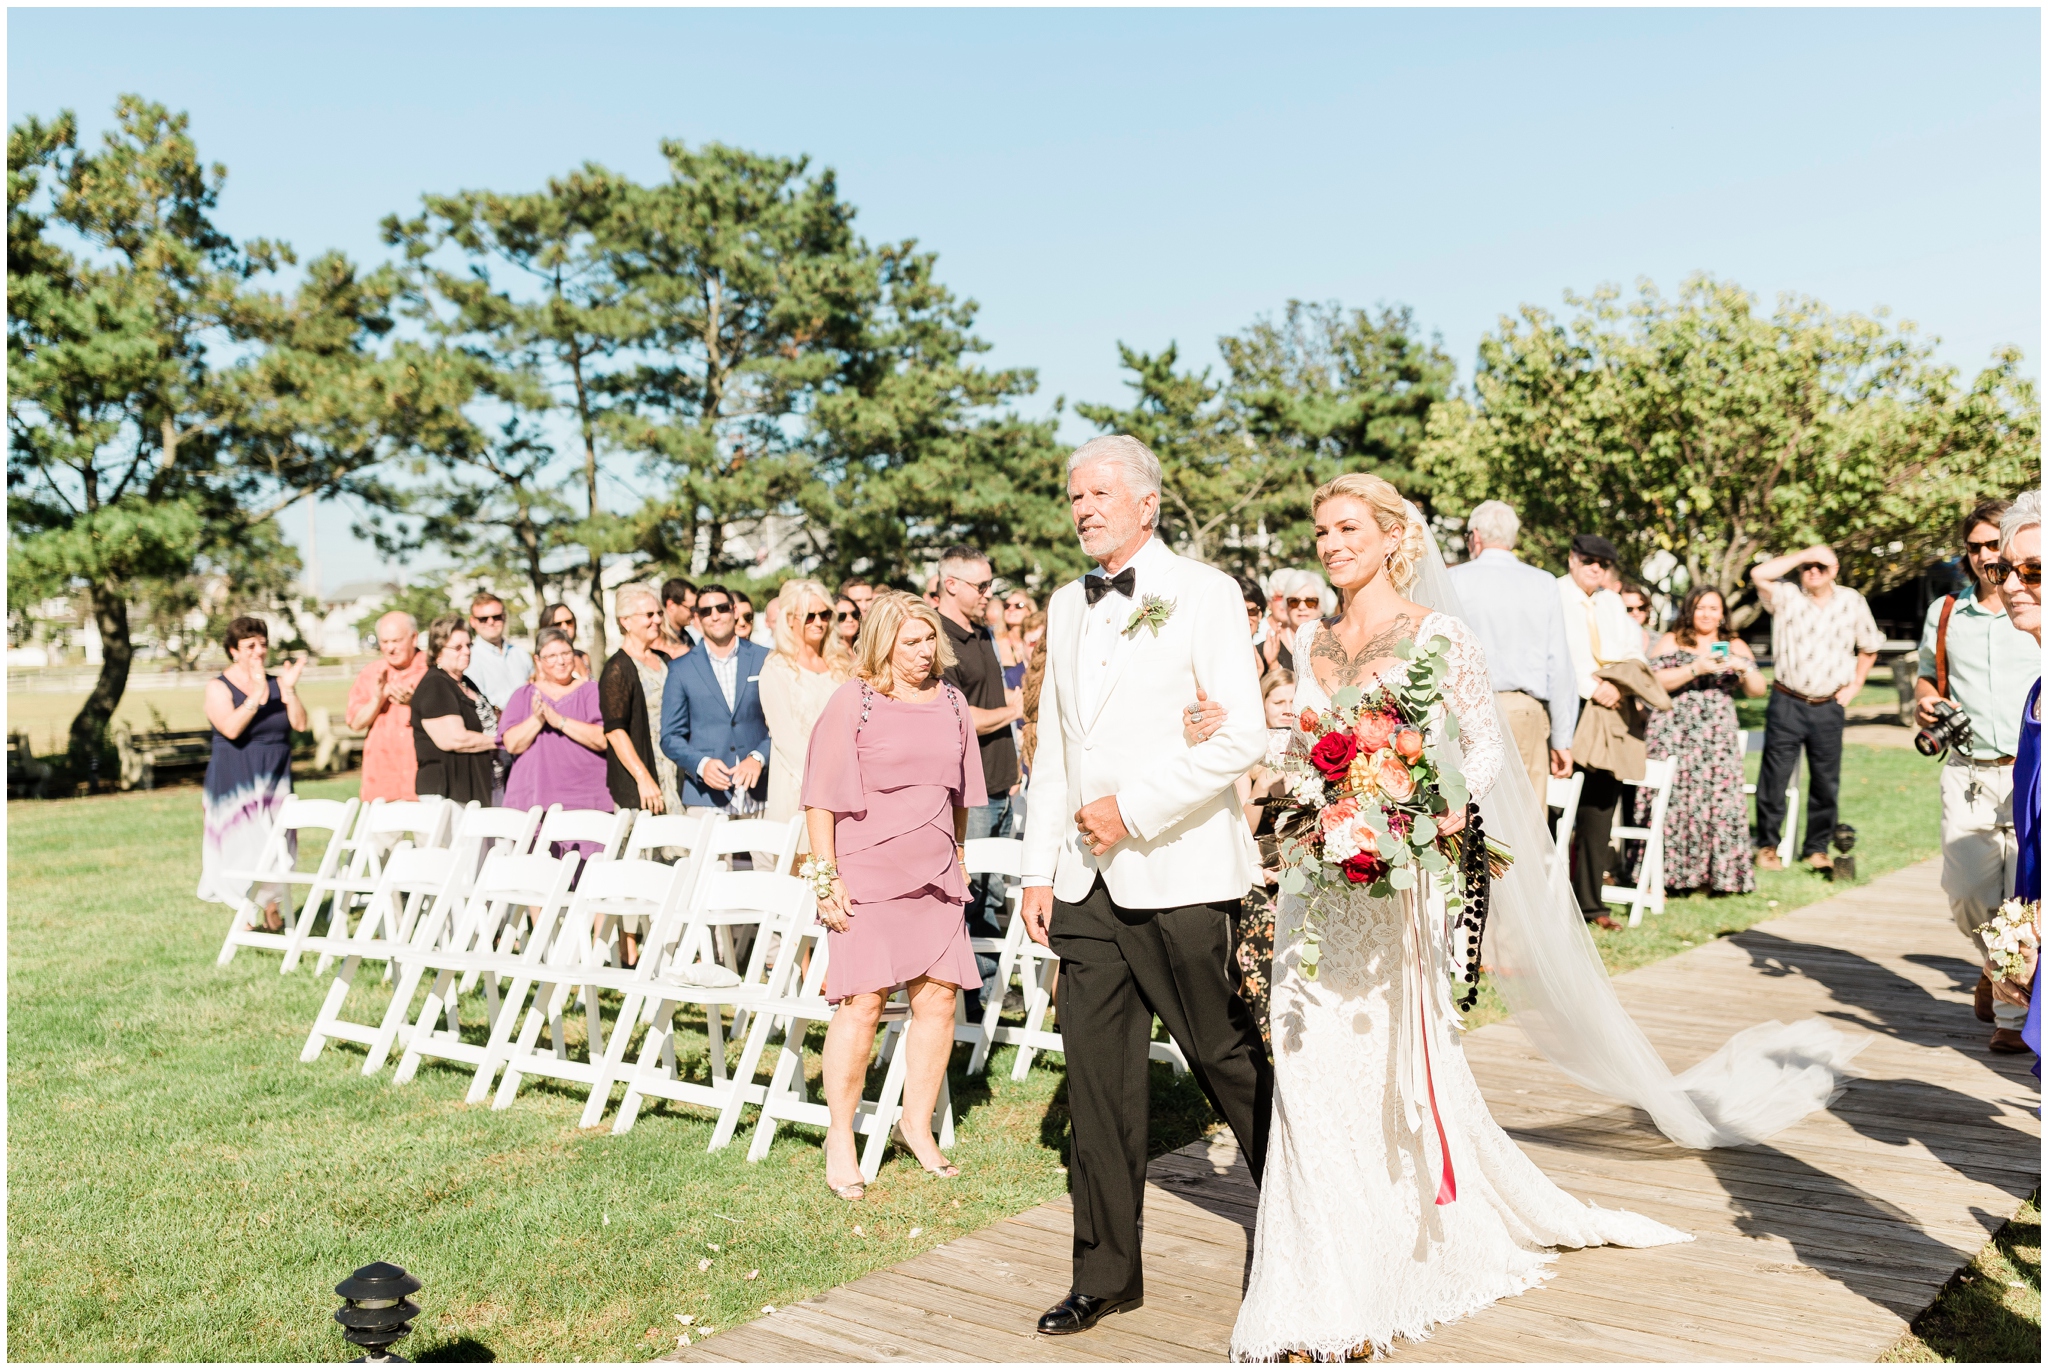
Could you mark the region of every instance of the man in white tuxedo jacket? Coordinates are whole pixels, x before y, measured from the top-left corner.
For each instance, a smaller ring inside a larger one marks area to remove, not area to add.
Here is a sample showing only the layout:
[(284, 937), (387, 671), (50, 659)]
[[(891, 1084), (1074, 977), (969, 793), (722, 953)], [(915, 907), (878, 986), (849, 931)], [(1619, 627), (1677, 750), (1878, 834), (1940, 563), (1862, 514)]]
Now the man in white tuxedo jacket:
[[(1238, 583), (1216, 568), (1178, 556), (1154, 536), (1161, 485), (1158, 459), (1134, 437), (1095, 438), (1068, 461), (1070, 503), (1081, 543), (1100, 568), (1055, 592), (1048, 606), (1047, 659), (1024, 842), (1022, 916), (1031, 935), (1061, 956), (1058, 1003), (1073, 1132), (1069, 1171), (1074, 1213), (1073, 1287), (1069, 1297), (1039, 1319), (1042, 1334), (1076, 1333), (1143, 1298), (1139, 1232), (1149, 1133), (1149, 1044), (1155, 1012), (1181, 1048), (1199, 1085), (1235, 1132), (1255, 1179), (1261, 1172), (1272, 1093), (1271, 1065), (1239, 988), (1232, 924), (1256, 871), (1257, 852), (1237, 799), (1235, 781), (1262, 755), (1267, 737), (1248, 625)], [(1183, 734), (1182, 706), (1196, 702), (1199, 691), (1227, 708), (1227, 722), (1192, 745)]]

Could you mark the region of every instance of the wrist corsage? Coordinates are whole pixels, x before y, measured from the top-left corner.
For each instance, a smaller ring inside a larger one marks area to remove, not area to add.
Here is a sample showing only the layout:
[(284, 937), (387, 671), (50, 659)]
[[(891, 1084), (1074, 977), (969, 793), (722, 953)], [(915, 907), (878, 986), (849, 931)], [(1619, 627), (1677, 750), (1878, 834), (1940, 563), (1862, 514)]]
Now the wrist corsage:
[(835, 863), (831, 861), (821, 861), (811, 856), (803, 862), (798, 872), (799, 877), (809, 884), (821, 904), (832, 897), (835, 883), (840, 877)]

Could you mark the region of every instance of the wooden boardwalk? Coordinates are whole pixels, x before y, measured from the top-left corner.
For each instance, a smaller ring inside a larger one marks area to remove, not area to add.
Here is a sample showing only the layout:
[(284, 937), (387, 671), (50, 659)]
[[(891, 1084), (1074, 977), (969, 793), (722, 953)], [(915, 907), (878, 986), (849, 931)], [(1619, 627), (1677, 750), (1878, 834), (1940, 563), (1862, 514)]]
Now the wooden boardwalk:
[[(1837, 1103), (1758, 1147), (1698, 1153), (1672, 1146), (1638, 1115), (1568, 1083), (1506, 1022), (1470, 1033), (1465, 1048), (1496, 1117), (1562, 1187), (1590, 1201), (1633, 1209), (1696, 1234), (1696, 1243), (1655, 1249), (1563, 1252), (1549, 1284), (1395, 1349), (1395, 1361), (1874, 1361), (2040, 1181), (2039, 1093), (2025, 1057), (1991, 1057), (1968, 1002), (1977, 969), (1963, 960), (1932, 861), (1616, 979), (1621, 997), (1675, 1071), (1695, 1063), (1744, 1025), (1817, 1014), (1876, 1035), (1857, 1063), (1865, 1075)], [(1074, 1338), (1037, 1338), (1034, 1318), (1068, 1291), (1070, 1210), (1063, 1198), (821, 1295), (706, 1339), (673, 1358), (694, 1361), (1212, 1361), (1224, 1359), (1247, 1267), (1257, 1196), (1226, 1133), (1153, 1162), (1145, 1225), (1147, 1304)]]

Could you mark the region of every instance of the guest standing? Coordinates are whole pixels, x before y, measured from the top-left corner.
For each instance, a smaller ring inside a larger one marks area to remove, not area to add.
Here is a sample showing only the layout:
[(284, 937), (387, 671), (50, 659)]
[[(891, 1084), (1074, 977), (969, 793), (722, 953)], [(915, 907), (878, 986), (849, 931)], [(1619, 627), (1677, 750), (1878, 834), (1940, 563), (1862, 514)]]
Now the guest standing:
[[(1753, 853), (1749, 847), (1743, 773), (1744, 744), (1734, 701), (1737, 696), (1760, 697), (1769, 688), (1746, 642), (1728, 631), (1724, 596), (1711, 586), (1693, 589), (1682, 602), (1672, 630), (1655, 643), (1649, 665), (1674, 705), (1670, 712), (1652, 712), (1646, 754), (1675, 762), (1664, 822), (1664, 885), (1671, 890), (1701, 889), (1723, 894), (1752, 892), (1756, 887)], [(1635, 824), (1648, 824), (1653, 796), (1639, 791), (1635, 803)]]
[(1030, 597), (1021, 590), (1011, 590), (999, 597), (991, 596), (987, 616), (987, 625), (1003, 668), (1006, 688), (1013, 690), (1020, 688), (1027, 660), (1023, 639), (1023, 623), (1035, 609)]
[(1775, 679), (1766, 712), (1764, 752), (1757, 787), (1757, 867), (1768, 871), (1783, 868), (1776, 850), (1785, 815), (1785, 792), (1803, 749), (1807, 759), (1810, 791), (1801, 860), (1816, 871), (1832, 872), (1828, 846), (1836, 824), (1842, 740), (1848, 702), (1860, 691), (1884, 640), (1861, 593), (1837, 583), (1839, 564), (1831, 548), (1819, 545), (1761, 562), (1750, 573), (1763, 605), (1771, 614)]
[(833, 874), (818, 914), (828, 931), (827, 997), (839, 1005), (826, 1035), (823, 1075), (831, 1121), (826, 1140), (826, 1183), (844, 1200), (863, 1197), (853, 1128), (884, 999), (899, 985), (907, 989), (911, 1010), (900, 1132), (922, 1169), (946, 1179), (959, 1173), (938, 1148), (929, 1127), (952, 1046), (956, 992), (979, 979), (965, 920), (964, 846), (970, 813), (987, 802), (969, 703), (941, 677), (951, 655), (938, 614), (908, 594), (879, 595), (870, 612), (855, 673), (830, 699), (812, 735), (802, 792), (812, 852)]
[(659, 738), (662, 751), (677, 763), (684, 811), (749, 817), (765, 806), (767, 782), (765, 773), (771, 746), (757, 682), (768, 655), (764, 649), (737, 636), (737, 597), (722, 584), (702, 588), (696, 605), (704, 644), (672, 665), (664, 689)]
[(508, 635), (508, 612), (501, 599), (487, 591), (481, 591), (472, 598), (469, 614), (472, 642), (469, 675), (493, 706), (503, 712), (515, 690), (534, 678), (534, 659), (526, 648)]
[[(1625, 614), (1638, 630), (1643, 654), (1647, 658), (1651, 653), (1653, 637), (1650, 621), (1652, 607), (1649, 595), (1639, 588), (1625, 583), (1618, 583), (1613, 586), (1622, 601)], [(1618, 574), (1615, 579), (1620, 582)]]
[[(2018, 844), (2014, 897), (2035, 903), (2037, 938), (2040, 925), (2041, 797), (2040, 682), (2037, 676), (2024, 705), (2016, 756), (2013, 807)], [(2001, 590), (2012, 626), (2032, 638), (2038, 655), (2041, 641), (2040, 551), (2041, 493), (2032, 489), (2019, 497), (2001, 520)], [(2022, 1029), (2011, 1037), (2003, 1024), (1994, 1033), (1989, 1049), (2004, 1053), (2030, 1049), (2040, 1056), (2040, 1011), (2039, 956), (2024, 986), (2000, 980), (1994, 988), (1999, 1005), (2024, 1008)]]
[[(251, 891), (247, 882), (226, 878), (224, 871), (253, 869), (263, 855), (275, 816), (291, 792), (290, 733), (307, 729), (307, 713), (295, 690), (306, 661), (301, 656), (286, 664), (275, 678), (266, 673), (269, 628), (262, 619), (243, 615), (231, 621), (222, 640), (231, 664), (205, 687), (204, 710), (213, 731), (211, 753), (203, 784), (202, 866), (196, 897), (210, 902), (238, 904), (246, 899), (263, 907), (264, 930), (277, 932), (285, 926), (279, 908), (285, 887), (272, 883)], [(288, 850), (296, 858), (295, 840)]]
[[(752, 641), (756, 619), (754, 606), (749, 596), (743, 591), (730, 591), (731, 596), (734, 601), (735, 629), (737, 637), (744, 641)], [(767, 650), (763, 643), (763, 651)]]
[[(1013, 798), (1020, 778), (1011, 724), (1021, 717), (1021, 692), (1013, 697), (1006, 688), (1002, 665), (989, 630), (981, 625), (993, 577), (989, 560), (973, 547), (955, 546), (946, 550), (940, 562), (938, 608), (952, 664), (945, 668), (945, 678), (967, 702), (981, 757), (985, 802), (970, 814), (966, 836), (973, 839), (1013, 835)], [(974, 876), (965, 918), (971, 936), (991, 939), (1003, 936), (1002, 914), (1007, 902), (1005, 876), (984, 874)], [(984, 993), (999, 992), (994, 982), (1000, 959), (992, 954), (980, 955), (981, 981), (969, 995), (967, 1008), (970, 1019), (979, 1016)]]
[(663, 583), (660, 593), (663, 615), (662, 630), (654, 645), (655, 649), (668, 658), (680, 657), (692, 648), (699, 637), (695, 624), (696, 587), (686, 579), (671, 578)]
[[(2019, 848), (2013, 812), (2014, 765), (2027, 693), (2040, 674), (2040, 650), (2009, 622), (1999, 578), (2002, 573), (2000, 522), (2012, 506), (2008, 500), (1984, 501), (1965, 516), (1961, 530), (1970, 582), (1961, 594), (1942, 597), (1929, 604), (1918, 649), (1916, 720), (1922, 729), (1936, 723), (1935, 702), (1944, 701), (1963, 711), (1972, 722), (1968, 743), (1948, 751), (1940, 775), (1943, 890), (1958, 930), (1980, 954), (1979, 928), (1992, 919), (2011, 888)], [(2007, 1030), (2010, 1041), (2025, 1014), (2017, 1006), (1995, 1002), (1991, 978), (1981, 975), (1973, 997), (1977, 1018)]]
[(864, 616), (871, 605), (876, 595), (874, 587), (862, 577), (856, 576), (843, 581), (839, 588), (839, 596), (851, 600)]
[(862, 614), (860, 606), (848, 596), (842, 593), (835, 601), (833, 618), (834, 634), (842, 649), (850, 660), (855, 650), (854, 645), (860, 629)]
[(599, 706), (607, 741), (606, 788), (617, 807), (660, 813), (681, 811), (674, 762), (656, 752), (653, 742), (665, 687), (671, 675), (696, 652), (677, 659), (668, 658), (655, 649), (663, 614), (655, 596), (645, 585), (620, 586), (613, 599), (622, 643), (607, 663), (598, 682)]
[(471, 635), (462, 617), (451, 614), (436, 618), (428, 629), (427, 657), (434, 663), (414, 692), (411, 708), (417, 764), (416, 784), (420, 797), (441, 796), (459, 805), (475, 801), (484, 806), (495, 806), (503, 784), (496, 774), (495, 759), (498, 749), (497, 712), (467, 673), (471, 652)]
[(394, 610), (377, 619), (376, 636), (380, 659), (367, 665), (353, 682), (345, 706), (344, 719), (350, 728), (367, 730), (363, 748), (359, 796), (365, 804), (374, 800), (409, 801), (416, 799), (415, 777), (417, 762), (409, 708), (413, 693), (430, 665), (428, 657), (417, 645), (418, 628), (411, 614)]
[[(504, 795), (506, 806), (521, 809), (559, 804), (568, 809), (612, 810), (616, 805), (607, 785), (606, 743), (597, 681), (574, 679), (575, 648), (564, 631), (544, 628), (536, 638), (537, 679), (515, 689), (500, 720), (499, 734), (502, 747), (514, 758)], [(597, 855), (596, 844), (580, 844), (586, 858)]]
[(786, 582), (777, 600), (783, 608), (783, 621), (776, 625), (776, 648), (760, 672), (760, 703), (772, 743), (765, 817), (785, 823), (798, 813), (809, 739), (820, 712), (850, 672), (851, 657), (834, 628), (828, 595), (823, 585), (807, 578)]
[[(1647, 674), (1639, 629), (1628, 617), (1618, 595), (1610, 587), (1610, 578), (1618, 563), (1618, 553), (1606, 537), (1583, 533), (1574, 536), (1568, 554), (1568, 572), (1555, 580), (1581, 708), (1580, 730), (1587, 727), (1589, 709), (1619, 710), (1623, 691), (1598, 673), (1627, 660), (1640, 663)], [(1610, 841), (1614, 817), (1623, 789), (1621, 777), (1603, 766), (1588, 764), (1582, 746), (1573, 768), (1584, 774), (1572, 845), (1572, 884), (1585, 921), (1610, 930), (1621, 926), (1606, 912), (1602, 891), (1614, 854)]]
[[(539, 628), (555, 627), (567, 633), (573, 644), (578, 634), (578, 624), (575, 614), (566, 604), (556, 603), (545, 607), (540, 618)], [(579, 648), (576, 652), (576, 674), (578, 679), (590, 679), (593, 675), (591, 662), (587, 653)]]
[(1321, 616), (1333, 603), (1326, 584), (1320, 575), (1304, 569), (1283, 567), (1269, 578), (1268, 635), (1278, 634), (1282, 641), (1270, 659), (1270, 666), (1291, 671), (1298, 669), (1292, 657), (1291, 645), (1296, 629)]
[(1466, 523), (1467, 561), (1448, 569), (1466, 620), (1483, 649), (1492, 689), (1526, 773), (1539, 820), (1546, 820), (1548, 779), (1572, 775), (1571, 742), (1579, 710), (1579, 696), (1558, 588), (1553, 576), (1520, 560), (1515, 553), (1521, 524), (1513, 508), (1500, 501), (1487, 501), (1474, 508)]

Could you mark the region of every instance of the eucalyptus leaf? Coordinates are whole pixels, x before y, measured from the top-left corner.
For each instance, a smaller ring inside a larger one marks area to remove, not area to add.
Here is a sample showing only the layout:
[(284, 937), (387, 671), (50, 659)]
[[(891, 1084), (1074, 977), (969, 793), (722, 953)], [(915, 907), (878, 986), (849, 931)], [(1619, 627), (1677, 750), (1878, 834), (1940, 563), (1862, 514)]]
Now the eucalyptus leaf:
[(1375, 833), (1374, 847), (1383, 859), (1392, 860), (1396, 853), (1405, 849), (1401, 839), (1390, 832)]
[(1280, 889), (1286, 894), (1299, 895), (1307, 888), (1308, 879), (1299, 867), (1290, 867), (1282, 873), (1279, 882)]
[(1448, 862), (1441, 852), (1433, 846), (1418, 852), (1416, 860), (1422, 868), (1433, 873), (1445, 871), (1448, 867)]
[(1393, 655), (1402, 660), (1409, 660), (1413, 658), (1415, 650), (1415, 645), (1413, 639), (1408, 639), (1397, 643), (1393, 650)]
[(1333, 707), (1342, 710), (1346, 710), (1356, 707), (1362, 698), (1362, 691), (1356, 685), (1347, 685), (1337, 691), (1330, 701)]
[(1415, 870), (1405, 866), (1397, 866), (1388, 873), (1387, 882), (1396, 890), (1407, 890), (1413, 888), (1416, 882)]
[(1370, 882), (1366, 888), (1367, 896), (1374, 898), (1388, 898), (1392, 893), (1395, 887), (1386, 878)]
[(1412, 845), (1423, 846), (1433, 842), (1437, 835), (1437, 823), (1426, 815), (1415, 820), (1410, 839)]

